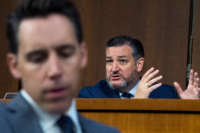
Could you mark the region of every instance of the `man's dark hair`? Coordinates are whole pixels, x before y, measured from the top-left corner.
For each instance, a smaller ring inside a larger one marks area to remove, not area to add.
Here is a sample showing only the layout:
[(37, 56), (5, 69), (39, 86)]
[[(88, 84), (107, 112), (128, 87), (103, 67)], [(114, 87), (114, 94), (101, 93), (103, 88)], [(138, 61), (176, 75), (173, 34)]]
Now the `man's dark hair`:
[(107, 41), (106, 48), (111, 47), (121, 46), (124, 45), (129, 45), (132, 49), (133, 54), (132, 52), (132, 54), (136, 62), (139, 58), (144, 57), (144, 49), (142, 43), (140, 41), (129, 36), (121, 35), (122, 36), (118, 36), (114, 37)]
[(49, 15), (54, 13), (66, 16), (72, 23), (74, 27), (77, 39), (79, 43), (82, 42), (83, 38), (82, 28), (81, 25), (79, 13), (74, 5), (70, 1), (66, 0), (22, 0), (17, 7), (14, 12), (11, 13), (8, 17), (7, 31), (7, 35), (9, 42), (10, 52), (17, 54), (18, 52), (18, 44), (19, 46), (18, 37), (19, 27), (22, 21), (29, 18), (42, 17), (46, 17)]

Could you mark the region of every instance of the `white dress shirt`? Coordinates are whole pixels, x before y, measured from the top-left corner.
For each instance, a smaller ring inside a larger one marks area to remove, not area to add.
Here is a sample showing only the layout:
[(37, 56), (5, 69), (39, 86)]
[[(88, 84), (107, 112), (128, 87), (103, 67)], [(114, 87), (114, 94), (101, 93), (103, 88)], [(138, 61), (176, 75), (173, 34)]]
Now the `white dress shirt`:
[[(134, 96), (136, 92), (139, 82), (138, 80), (137, 84), (128, 92)], [(119, 94), (121, 99), (125, 99), (122, 95), (124, 94), (120, 92)], [(134, 98), (133, 96), (131, 99)]]
[[(56, 123), (60, 116), (59, 114), (57, 115), (46, 112), (42, 109), (39, 106), (31, 97), (23, 88), (20, 93), (21, 93), (25, 100), (31, 105), (33, 109), (36, 113), (37, 114), (39, 119), (39, 123), (44, 133), (61, 133), (61, 131), (59, 127), (58, 127)], [(80, 124), (79, 122), (78, 113), (76, 109), (76, 103), (74, 99), (73, 99), (72, 103), (69, 109), (65, 114), (71, 118), (74, 124), (75, 128), (75, 133), (82, 133)]]

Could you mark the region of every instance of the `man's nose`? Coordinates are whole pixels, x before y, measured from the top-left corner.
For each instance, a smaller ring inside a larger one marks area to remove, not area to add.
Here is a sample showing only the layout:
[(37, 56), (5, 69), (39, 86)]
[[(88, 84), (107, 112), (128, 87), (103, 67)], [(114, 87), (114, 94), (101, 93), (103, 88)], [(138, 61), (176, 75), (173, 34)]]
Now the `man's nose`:
[(62, 67), (61, 63), (59, 59), (56, 55), (52, 55), (49, 59), (47, 66), (48, 64), (48, 70), (47, 71), (49, 78), (53, 79), (57, 79), (61, 77), (62, 73)]
[(112, 66), (112, 71), (114, 72), (119, 71), (120, 67), (119, 69), (119, 64), (116, 62), (114, 62)]

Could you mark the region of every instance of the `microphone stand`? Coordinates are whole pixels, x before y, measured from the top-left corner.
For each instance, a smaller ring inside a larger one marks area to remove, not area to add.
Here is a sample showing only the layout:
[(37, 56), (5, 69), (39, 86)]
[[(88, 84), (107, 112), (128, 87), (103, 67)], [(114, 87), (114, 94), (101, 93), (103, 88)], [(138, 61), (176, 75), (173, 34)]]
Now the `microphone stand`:
[(193, 47), (193, 43), (194, 37), (193, 39), (194, 30), (195, 14), (195, 0), (190, 0), (190, 8), (189, 23), (189, 28), (188, 41), (188, 45), (187, 60), (187, 64), (186, 79), (186, 88), (189, 82), (190, 75), (190, 71), (192, 67), (192, 55)]

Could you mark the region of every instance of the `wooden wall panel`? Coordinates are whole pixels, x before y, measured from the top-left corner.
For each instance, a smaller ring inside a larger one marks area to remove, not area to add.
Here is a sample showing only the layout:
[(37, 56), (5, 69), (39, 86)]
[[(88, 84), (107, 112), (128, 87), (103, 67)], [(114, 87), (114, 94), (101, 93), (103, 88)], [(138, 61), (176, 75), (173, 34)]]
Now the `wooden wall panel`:
[(194, 29), (194, 33), (193, 48), (193, 52), (192, 57), (193, 55), (192, 62), (192, 66), (196, 71), (200, 73), (200, 2), (199, 0), (195, 0), (195, 14)]
[[(190, 0), (155, 0), (151, 1), (141, 0), (71, 0), (76, 3), (81, 13), (85, 38), (88, 45), (89, 53), (89, 61), (88, 66), (83, 73), (84, 77), (81, 86), (90, 85), (94, 84), (99, 80), (105, 78), (105, 57), (104, 52), (105, 42), (111, 37), (121, 34), (126, 34), (139, 39), (143, 42), (145, 50), (145, 70), (152, 66), (159, 68), (164, 76), (163, 82), (170, 84), (175, 80), (178, 80), (183, 86), (185, 83), (186, 63), (187, 53), (187, 41), (189, 18), (189, 4)], [(0, 98), (7, 91), (17, 91), (17, 82), (13, 80), (8, 71), (5, 58), (5, 54), (7, 51), (5, 32), (5, 18), (10, 11), (16, 6), (16, 1), (10, 0), (5, 1), (0, 1), (0, 22), (1, 26), (0, 31), (0, 41), (2, 45), (0, 45), (1, 50), (0, 55), (1, 62), (0, 67), (1, 76), (0, 81), (1, 88), (0, 93)], [(199, 71), (198, 59), (200, 58), (199, 53), (200, 50), (199, 45), (195, 48), (193, 57), (194, 67)], [(199, 29), (196, 34), (199, 38)], [(198, 44), (199, 40), (194, 43)]]
[(0, 1), (0, 75), (1, 73), (0, 80), (0, 97), (4, 97), (2, 96), (6, 93), (5, 92), (17, 91), (17, 87), (18, 85), (17, 81), (13, 79), (9, 72), (6, 61), (6, 54), (8, 50), (8, 44), (6, 36), (6, 22), (9, 11), (10, 13), (15, 6), (17, 1), (18, 0), (7, 0), (5, 1)]
[(189, 0), (184, 1), (178, 0), (156, 0), (152, 1), (140, 0), (94, 0), (87, 0), (87, 3), (83, 0), (75, 0), (76, 3), (80, 8), (82, 14), (85, 36), (89, 49), (89, 63), (88, 67), (84, 73), (85, 77), (83, 81), (82, 86), (95, 84), (99, 79), (104, 79), (105, 75), (105, 57), (104, 52), (105, 42), (111, 37), (122, 34), (126, 34), (134, 37), (139, 39), (143, 42), (145, 50), (145, 71), (152, 66), (159, 68), (161, 72), (164, 76), (163, 82), (165, 83), (172, 84), (173, 81), (177, 80), (183, 85), (185, 85), (186, 66), (187, 54), (187, 42), (189, 18)]

